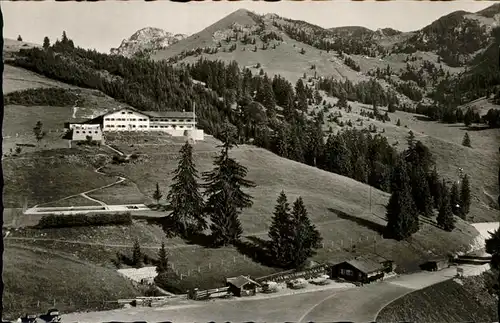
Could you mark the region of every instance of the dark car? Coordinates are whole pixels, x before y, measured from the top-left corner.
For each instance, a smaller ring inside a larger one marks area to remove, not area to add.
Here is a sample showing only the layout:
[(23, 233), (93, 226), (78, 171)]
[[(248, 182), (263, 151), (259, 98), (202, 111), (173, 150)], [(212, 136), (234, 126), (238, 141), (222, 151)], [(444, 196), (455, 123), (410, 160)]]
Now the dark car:
[(41, 318), (47, 322), (50, 323), (57, 323), (61, 322), (61, 318), (60, 313), (57, 309), (54, 308), (50, 309), (49, 309), (45, 315), (39, 317)]
[(33, 314), (26, 314), (25, 316), (21, 317), (21, 322), (24, 323), (35, 323), (37, 318), (37, 315)]

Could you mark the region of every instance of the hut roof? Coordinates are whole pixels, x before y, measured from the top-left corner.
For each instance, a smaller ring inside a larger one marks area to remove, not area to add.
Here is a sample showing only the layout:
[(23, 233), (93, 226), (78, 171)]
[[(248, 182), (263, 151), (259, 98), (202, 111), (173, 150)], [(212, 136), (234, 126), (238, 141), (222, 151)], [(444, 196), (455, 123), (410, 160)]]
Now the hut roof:
[(258, 283), (246, 276), (240, 275), (240, 276), (229, 278), (226, 279), (227, 283), (228, 283), (236, 287), (236, 288), (240, 288), (247, 284), (251, 283), (254, 284), (258, 286), (260, 286), (260, 284)]

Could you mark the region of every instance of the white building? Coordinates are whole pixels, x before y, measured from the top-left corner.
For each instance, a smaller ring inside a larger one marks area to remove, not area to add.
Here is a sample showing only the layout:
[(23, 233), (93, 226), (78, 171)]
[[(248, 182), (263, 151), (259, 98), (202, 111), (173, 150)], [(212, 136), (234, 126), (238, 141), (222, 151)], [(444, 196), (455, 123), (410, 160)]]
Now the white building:
[(196, 119), (195, 112), (179, 112), (167, 111), (163, 112), (151, 111), (141, 111), (131, 108), (122, 108), (122, 109), (111, 111), (94, 119), (86, 121), (80, 124), (70, 124), (69, 127), (73, 132), (77, 131), (75, 126), (82, 125), (99, 125), (103, 133), (109, 132), (124, 131), (131, 132), (140, 131), (144, 132), (148, 131), (158, 131), (165, 132), (173, 136), (180, 137), (185, 136), (194, 140), (204, 140), (204, 133), (202, 129), (196, 129)]

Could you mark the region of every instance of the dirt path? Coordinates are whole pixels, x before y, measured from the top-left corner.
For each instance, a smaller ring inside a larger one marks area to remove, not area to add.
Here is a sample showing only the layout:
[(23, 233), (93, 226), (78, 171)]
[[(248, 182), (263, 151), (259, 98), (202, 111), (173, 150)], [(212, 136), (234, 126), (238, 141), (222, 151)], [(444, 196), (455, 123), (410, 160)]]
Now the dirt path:
[(92, 198), (88, 196), (84, 193), (82, 193), (79, 195), (91, 201), (93, 201), (101, 205), (101, 206), (108, 207), (106, 206), (108, 205), (103, 202), (99, 200)]

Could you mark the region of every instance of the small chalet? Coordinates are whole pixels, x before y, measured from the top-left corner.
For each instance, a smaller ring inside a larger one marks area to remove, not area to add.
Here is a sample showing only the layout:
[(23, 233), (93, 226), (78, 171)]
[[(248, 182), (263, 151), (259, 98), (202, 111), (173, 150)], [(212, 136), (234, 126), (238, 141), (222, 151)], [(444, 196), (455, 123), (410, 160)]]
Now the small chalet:
[(393, 271), (393, 262), (377, 255), (366, 255), (332, 265), (330, 268), (330, 275), (332, 279), (338, 278), (342, 278), (352, 282), (367, 283), (381, 279), (385, 276), (385, 274)]
[(257, 287), (261, 287), (261, 285), (248, 277), (240, 275), (241, 276), (231, 278), (227, 278), (226, 283), (233, 295), (240, 297), (243, 296), (251, 296), (256, 294)]

